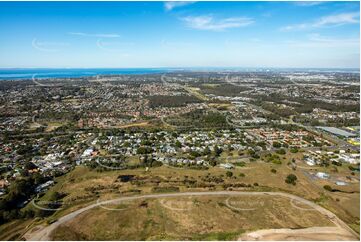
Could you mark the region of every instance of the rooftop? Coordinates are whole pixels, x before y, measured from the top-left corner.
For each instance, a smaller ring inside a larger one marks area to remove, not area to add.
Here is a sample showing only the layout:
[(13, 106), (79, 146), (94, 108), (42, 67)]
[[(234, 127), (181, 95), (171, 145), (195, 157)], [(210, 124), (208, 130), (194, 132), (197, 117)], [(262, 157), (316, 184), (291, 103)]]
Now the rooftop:
[(319, 126), (320, 127), (316, 127), (318, 128), (328, 132), (339, 136), (350, 137), (356, 136), (356, 134), (351, 133), (341, 129), (333, 127), (329, 127)]

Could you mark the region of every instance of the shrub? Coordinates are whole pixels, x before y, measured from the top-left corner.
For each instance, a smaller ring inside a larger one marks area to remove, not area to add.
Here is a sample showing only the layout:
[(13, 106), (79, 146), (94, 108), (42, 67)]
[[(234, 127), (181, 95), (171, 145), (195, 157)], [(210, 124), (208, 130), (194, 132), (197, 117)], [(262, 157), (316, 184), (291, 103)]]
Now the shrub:
[(292, 174), (290, 174), (286, 177), (285, 182), (288, 184), (296, 185), (297, 178), (296, 175)]
[(284, 149), (280, 149), (275, 152), (282, 155), (286, 154), (286, 151)]
[(332, 187), (328, 185), (324, 185), (323, 188), (328, 191), (332, 192), (333, 191)]
[(246, 163), (242, 161), (234, 163), (237, 167), (238, 166), (242, 167), (246, 165)]
[(280, 146), (282, 145), (278, 142), (273, 142), (273, 147), (278, 148), (282, 147)]
[(230, 171), (227, 171), (226, 174), (227, 177), (232, 177), (233, 175), (234, 174)]
[(291, 153), (297, 153), (298, 152), (298, 148), (296, 147), (291, 147), (290, 150)]
[(271, 162), (274, 164), (280, 164), (278, 165), (282, 164), (282, 161), (278, 159), (276, 159)]
[(271, 169), (272, 174), (273, 173), (277, 173), (277, 170), (275, 169)]

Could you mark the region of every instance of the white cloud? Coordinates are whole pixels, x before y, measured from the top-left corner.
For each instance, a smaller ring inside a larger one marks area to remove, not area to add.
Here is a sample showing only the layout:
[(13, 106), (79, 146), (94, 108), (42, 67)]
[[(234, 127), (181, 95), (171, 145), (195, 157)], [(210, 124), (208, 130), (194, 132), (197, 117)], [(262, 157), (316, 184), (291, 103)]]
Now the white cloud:
[(309, 40), (317, 43), (321, 43), (331, 45), (341, 45), (339, 46), (346, 45), (354, 45), (358, 46), (360, 42), (360, 40), (355, 38), (342, 38), (344, 39), (326, 37), (322, 36), (319, 34), (313, 34), (309, 36)]
[(286, 41), (287, 44), (294, 47), (316, 48), (327, 48), (352, 47), (352, 49), (359, 48), (360, 39), (356, 38), (334, 38), (323, 36), (319, 34), (311, 34), (306, 41)]
[(335, 26), (347, 24), (359, 23), (359, 13), (357, 12), (354, 12), (350, 13), (345, 13), (334, 15), (327, 16), (323, 17), (314, 23), (313, 26), (317, 27), (322, 26), (326, 26), (330, 25)]
[(192, 4), (195, 2), (191, 1), (166, 1), (168, 2), (164, 2), (164, 6), (167, 11), (170, 11), (174, 9), (175, 8), (176, 8)]
[(56, 52), (60, 51), (59, 48), (65, 47), (69, 46), (69, 43), (59, 42), (40, 41), (39, 41), (35, 38), (32, 41), (32, 46), (33, 48), (43, 52)]
[(72, 35), (79, 36), (90, 37), (107, 38), (119, 38), (120, 36), (121, 35), (115, 34), (105, 34), (99, 33), (93, 34), (81, 32), (70, 32), (67, 34)]
[(310, 26), (307, 24), (297, 24), (293, 25), (289, 25), (281, 28), (282, 31), (300, 30), (308, 28)]
[(293, 2), (294, 5), (306, 7), (319, 5), (324, 3), (326, 2), (316, 1), (301, 1), (297, 2)]
[(195, 29), (205, 30), (220, 31), (231, 28), (235, 28), (247, 26), (255, 22), (250, 18), (244, 17), (224, 18), (226, 19), (215, 20), (210, 16), (190, 16), (182, 19), (184, 21), (185, 21), (188, 26)]
[(284, 31), (296, 30), (300, 30), (309, 28), (326, 27), (332, 27), (339, 26), (347, 24), (352, 24), (359, 23), (359, 12), (351, 12), (349, 13), (344, 13), (326, 16), (320, 18), (313, 22), (290, 25), (289, 25), (282, 28), (280, 29)]
[(102, 50), (110, 52), (119, 52), (118, 55), (120, 54), (121, 56), (126, 57), (130, 56), (130, 54), (124, 52), (124, 49), (129, 49), (129, 47), (133, 46), (133, 43), (128, 43), (113, 41), (103, 41), (102, 39), (98, 39), (96, 42), (97, 47)]

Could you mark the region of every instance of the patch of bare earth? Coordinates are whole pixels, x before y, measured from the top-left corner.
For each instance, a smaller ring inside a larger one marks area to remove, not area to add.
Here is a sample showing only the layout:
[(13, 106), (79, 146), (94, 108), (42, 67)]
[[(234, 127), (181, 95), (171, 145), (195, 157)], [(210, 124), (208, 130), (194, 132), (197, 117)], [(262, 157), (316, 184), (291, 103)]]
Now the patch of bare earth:
[(274, 229), (260, 230), (244, 234), (238, 240), (255, 241), (339, 241), (355, 241), (359, 240), (347, 231), (341, 228), (335, 227), (309, 227), (311, 228), (299, 229)]

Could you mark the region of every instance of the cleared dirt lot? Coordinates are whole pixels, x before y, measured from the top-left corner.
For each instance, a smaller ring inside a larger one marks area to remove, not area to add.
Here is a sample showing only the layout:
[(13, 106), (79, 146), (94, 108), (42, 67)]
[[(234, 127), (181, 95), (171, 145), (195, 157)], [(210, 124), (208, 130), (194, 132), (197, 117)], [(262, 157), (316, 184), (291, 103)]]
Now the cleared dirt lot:
[(348, 241), (357, 240), (346, 231), (344, 229), (332, 227), (310, 227), (312, 228), (300, 229), (277, 229), (261, 230), (245, 234), (239, 238), (239, 240), (256, 241), (254, 240), (269, 241), (276, 241), (274, 240), (283, 241), (312, 241), (316, 240), (323, 241)]

